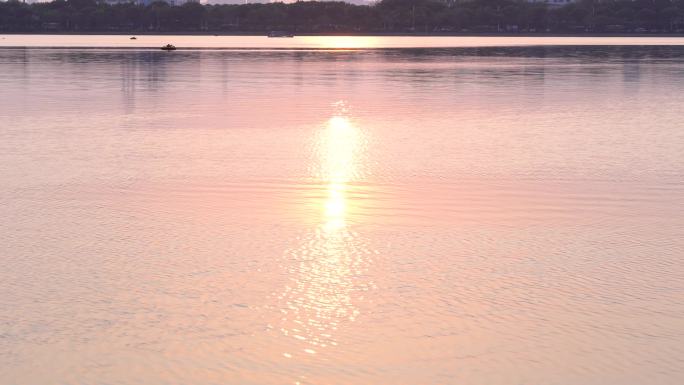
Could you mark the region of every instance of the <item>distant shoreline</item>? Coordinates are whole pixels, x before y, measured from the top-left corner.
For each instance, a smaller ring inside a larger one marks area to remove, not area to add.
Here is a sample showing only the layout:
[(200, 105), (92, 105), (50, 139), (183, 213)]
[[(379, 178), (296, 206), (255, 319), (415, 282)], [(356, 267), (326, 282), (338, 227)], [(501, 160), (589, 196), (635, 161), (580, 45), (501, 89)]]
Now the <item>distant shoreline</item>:
[[(490, 32), (474, 33), (466, 33), (462, 32), (456, 33), (448, 33), (443, 33), (295, 33), (295, 36), (348, 36), (371, 37), (637, 37), (641, 38), (646, 37), (679, 37), (684, 38), (684, 33), (566, 33), (533, 33), (529, 32), (521, 33), (494, 33)], [(84, 36), (266, 36), (266, 33), (243, 32), (221, 32), (217, 33), (211, 32), (141, 32), (137, 31), (121, 32), (62, 32), (58, 31), (50, 32), (45, 31), (37, 32), (0, 32), (0, 35), (61, 35)]]
[(179, 35), (217, 35), (221, 36), (264, 35), (274, 31), (302, 36), (466, 36), (599, 37), (684, 37), (684, 3), (678, 2), (617, 0), (609, 2), (596, 2), (574, 0), (519, 1), (497, 0), (448, 1), (428, 0), (381, 0), (371, 5), (358, 5), (337, 1), (308, 1), (207, 5), (194, 1), (184, 1), (179, 6), (158, 1), (147, 4), (113, 1), (114, 4), (96, 0), (57, 0), (47, 3), (0, 2), (0, 33), (126, 35), (130, 34)]

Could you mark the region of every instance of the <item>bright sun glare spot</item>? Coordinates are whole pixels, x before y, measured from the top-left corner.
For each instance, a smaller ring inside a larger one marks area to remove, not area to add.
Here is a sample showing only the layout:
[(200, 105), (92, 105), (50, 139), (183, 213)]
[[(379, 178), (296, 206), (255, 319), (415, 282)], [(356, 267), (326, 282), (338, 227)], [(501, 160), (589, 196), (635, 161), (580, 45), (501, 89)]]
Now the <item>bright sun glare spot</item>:
[(341, 116), (335, 116), (330, 119), (330, 120), (328, 125), (329, 129), (337, 131), (342, 130), (348, 130), (350, 127), (350, 123), (348, 119), (348, 118)]
[(348, 208), (347, 199), (347, 184), (353, 175), (354, 171), (354, 157), (358, 144), (358, 132), (346, 116), (333, 116), (328, 122), (324, 135), (324, 169), (327, 186), (327, 195), (323, 205), (323, 210), (325, 218), (326, 229), (336, 229), (344, 226)]
[(343, 217), (345, 210), (345, 206), (344, 187), (336, 184), (330, 186), (328, 193), (328, 198), (325, 204), (325, 213), (328, 218), (338, 218)]

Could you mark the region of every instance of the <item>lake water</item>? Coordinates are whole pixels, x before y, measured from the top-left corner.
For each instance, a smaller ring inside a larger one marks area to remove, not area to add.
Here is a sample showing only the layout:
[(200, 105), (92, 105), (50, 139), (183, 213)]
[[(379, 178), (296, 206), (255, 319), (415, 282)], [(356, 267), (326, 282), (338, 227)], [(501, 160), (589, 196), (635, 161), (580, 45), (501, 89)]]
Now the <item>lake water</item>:
[[(0, 46), (73, 47), (66, 49), (0, 49), (0, 384), (282, 384), (655, 385), (684, 383), (684, 58), (683, 39), (586, 39), (581, 47), (562, 39), (428, 38), (407, 43), (402, 37), (326, 45), (326, 38), (142, 37), (134, 44), (194, 41), (178, 46), (228, 48), (224, 50), (103, 49), (129, 45), (128, 37), (33, 36), (3, 35)], [(300, 50), (229, 50), (233, 48), (289, 48)]]

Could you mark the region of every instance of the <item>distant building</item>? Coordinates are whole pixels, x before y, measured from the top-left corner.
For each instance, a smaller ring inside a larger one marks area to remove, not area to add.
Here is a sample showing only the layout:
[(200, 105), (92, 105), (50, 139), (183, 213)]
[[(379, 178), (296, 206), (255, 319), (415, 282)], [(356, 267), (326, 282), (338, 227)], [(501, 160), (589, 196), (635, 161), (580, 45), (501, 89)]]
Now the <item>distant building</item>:
[(527, 2), (532, 3), (544, 3), (549, 6), (556, 7), (564, 6), (568, 4), (576, 2), (578, 0), (526, 0)]
[[(525, 0), (526, 2), (531, 3), (540, 3), (545, 4), (552, 7), (558, 7), (566, 5), (572, 3), (579, 1), (577, 0)], [(451, 7), (456, 5), (460, 3), (471, 2), (475, 0), (440, 0), (444, 3)]]
[(262, 4), (278, 2), (291, 3), (298, 1), (341, 1), (352, 4), (359, 5), (369, 5), (376, 1), (373, 0), (203, 0), (202, 3), (205, 4), (219, 5), (226, 4)]
[(117, 4), (122, 4), (133, 3), (141, 5), (147, 5), (151, 4), (155, 2), (164, 2), (170, 5), (181, 5), (192, 2), (197, 3), (201, 2), (198, 0), (99, 0), (103, 3), (112, 5)]
[(100, 0), (101, 3), (105, 3), (110, 5), (121, 4), (134, 3), (138, 3), (138, 1), (134, 0)]
[(208, 4), (216, 5), (237, 4), (261, 3), (269, 3), (272, 1), (268, 0), (207, 0), (203, 3)]
[[(170, 5), (174, 5), (179, 6), (188, 3), (196, 3), (216, 5), (225, 4), (264, 4), (278, 2), (292, 3), (298, 0), (97, 0), (103, 3), (109, 4), (111, 5), (133, 3), (146, 6), (155, 2), (164, 2)], [(370, 5), (377, 1), (373, 0), (299, 0), (300, 1), (342, 1), (353, 4), (360, 5)], [(49, 2), (54, 0), (23, 0), (29, 2)]]

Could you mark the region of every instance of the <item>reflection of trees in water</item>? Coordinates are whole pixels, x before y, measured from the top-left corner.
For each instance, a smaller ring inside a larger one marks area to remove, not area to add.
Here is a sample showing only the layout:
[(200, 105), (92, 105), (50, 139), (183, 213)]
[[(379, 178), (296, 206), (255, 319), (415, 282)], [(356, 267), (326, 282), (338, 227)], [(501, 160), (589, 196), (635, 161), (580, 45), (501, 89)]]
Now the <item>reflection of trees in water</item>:
[(31, 60), (35, 60), (52, 68), (58, 69), (69, 66), (71, 72), (80, 76), (82, 80), (86, 81), (90, 78), (101, 84), (107, 81), (119, 81), (123, 108), (126, 113), (132, 113), (135, 109), (138, 91), (158, 92), (163, 90), (171, 79), (169, 75), (171, 70), (181, 72), (184, 65), (193, 65), (182, 55), (168, 55), (167, 53), (148, 50), (117, 50), (95, 49), (72, 49), (66, 50), (58, 49), (45, 51), (17, 50), (16, 53), (24, 55), (23, 61), (25, 70), (24, 80), (29, 80), (28, 72)]
[(166, 85), (170, 65), (177, 61), (176, 57), (172, 60), (165, 52), (134, 51), (132, 52), (125, 52), (107, 53), (99, 60), (104, 60), (113, 65), (119, 65), (121, 73), (121, 87), (124, 109), (126, 113), (131, 113), (135, 111), (136, 103), (136, 93), (141, 90), (155, 93), (163, 90)]
[(121, 88), (125, 112), (130, 113), (134, 111), (136, 106), (136, 93), (140, 91), (156, 94), (162, 92), (179, 79), (193, 78), (199, 79), (198, 69), (202, 54), (201, 52), (177, 53), (170, 54), (166, 52), (143, 50), (145, 51), (125, 51), (105, 54), (97, 59), (113, 65), (118, 65), (121, 72)]
[[(31, 80), (32, 63), (38, 61), (56, 71), (64, 69), (79, 75), (72, 87), (77, 88), (88, 84), (90, 78), (98, 82), (117, 82), (121, 93), (121, 106), (125, 113), (133, 113), (145, 99), (146, 108), (164, 107), (173, 108), (174, 98), (192, 102), (196, 96), (218, 91), (226, 105), (233, 102), (234, 96), (244, 99), (264, 96), (264, 88), (269, 87), (277, 94), (288, 92), (295, 94), (305, 87), (319, 86), (338, 93), (341, 88), (353, 94), (354, 88), (367, 90), (378, 83), (404, 91), (408, 86), (426, 97), (452, 98), (457, 104), (460, 93), (452, 90), (475, 85), (497, 83), (499, 91), (509, 87), (527, 88), (540, 95), (560, 76), (575, 76), (580, 83), (585, 81), (600, 82), (614, 80), (612, 64), (622, 66), (622, 80), (626, 87), (635, 90), (643, 74), (639, 69), (644, 60), (654, 60), (684, 58), (684, 47), (638, 46), (539, 46), (535, 47), (497, 47), (426, 49), (401, 49), (321, 51), (310, 50), (294, 51), (180, 51), (169, 53), (156, 50), (71, 49), (61, 50), (11, 50), (4, 55), (17, 64), (14, 69), (26, 83)], [(202, 69), (211, 73), (221, 84), (203, 82), (208, 76), (201, 73)], [(273, 84), (282, 80), (289, 83), (289, 89), (280, 89)]]
[(639, 89), (640, 82), (641, 78), (641, 63), (637, 60), (626, 60), (622, 65), (623, 85), (626, 91), (635, 92)]

